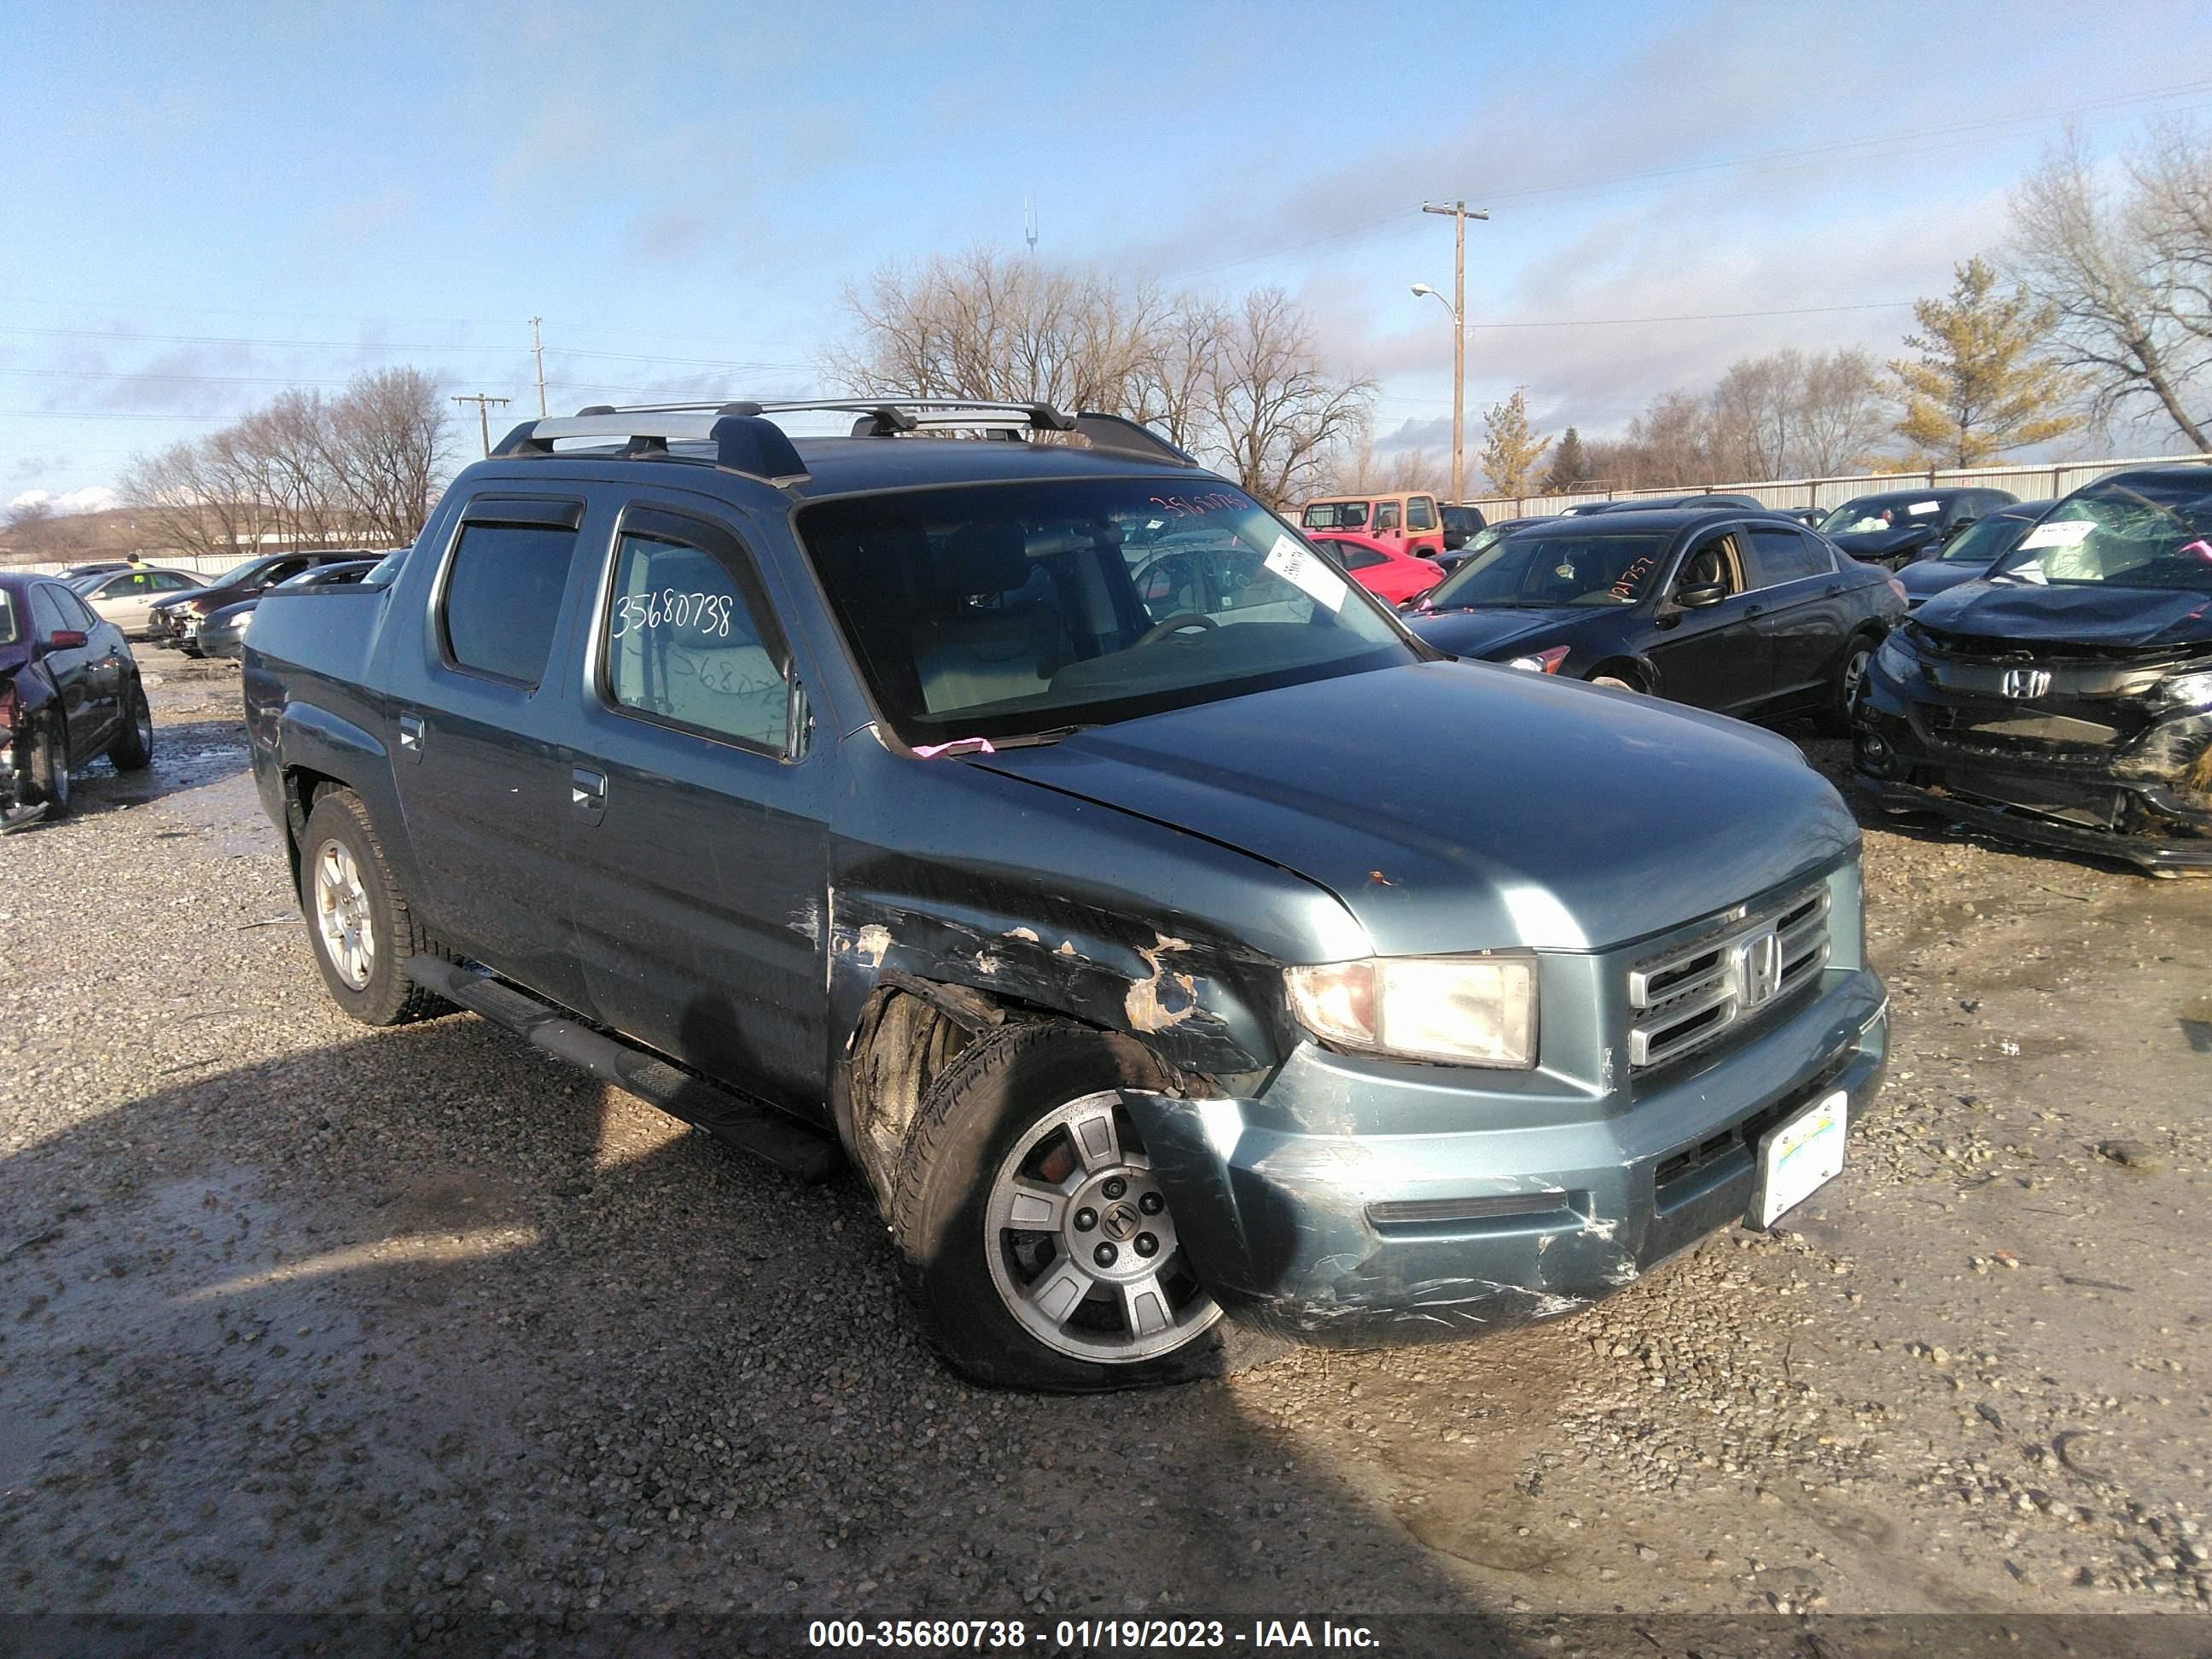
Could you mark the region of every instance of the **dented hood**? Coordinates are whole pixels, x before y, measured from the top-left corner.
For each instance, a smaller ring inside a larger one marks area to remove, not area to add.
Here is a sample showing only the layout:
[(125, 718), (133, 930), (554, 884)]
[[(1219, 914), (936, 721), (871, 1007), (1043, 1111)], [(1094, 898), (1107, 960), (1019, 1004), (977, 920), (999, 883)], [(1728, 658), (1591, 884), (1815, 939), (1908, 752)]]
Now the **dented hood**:
[(1440, 661), (1380, 671), (1212, 702), (1078, 734), (1050, 747), (1006, 750), (971, 763), (1186, 830), (1291, 871), (1332, 890), (1365, 927), (1377, 954), (1419, 954), (1518, 945), (1564, 950), (1604, 949), (1714, 912), (1839, 858), (1857, 842), (1857, 827), (1839, 799), (1785, 741), (1741, 723), (1644, 698), (1490, 665)]
[(1951, 589), (1929, 600), (1915, 612), (1914, 622), (1934, 634), (2004, 641), (2031, 649), (2043, 644), (2076, 645), (2106, 648), (2154, 650), (2212, 642), (2212, 592), (2130, 587), (2111, 583), (2063, 584), (2045, 586), (2026, 583), (1979, 581)]

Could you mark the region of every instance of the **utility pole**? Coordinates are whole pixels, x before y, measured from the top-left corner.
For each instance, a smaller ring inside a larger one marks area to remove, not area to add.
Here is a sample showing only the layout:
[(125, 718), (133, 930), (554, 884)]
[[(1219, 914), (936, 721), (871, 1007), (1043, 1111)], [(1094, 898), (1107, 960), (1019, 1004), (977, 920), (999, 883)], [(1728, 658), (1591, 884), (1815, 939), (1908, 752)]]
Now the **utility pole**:
[(488, 410), (491, 406), (505, 406), (510, 400), (505, 398), (492, 397), (485, 394), (454, 395), (452, 400), (459, 404), (472, 403), (478, 406), (483, 455), (489, 457), (489, 439)]
[(1446, 206), (1425, 204), (1422, 210), (1427, 214), (1450, 216), (1455, 218), (1455, 285), (1452, 307), (1455, 332), (1453, 421), (1453, 460), (1451, 477), (1451, 500), (1455, 504), (1463, 500), (1465, 311), (1465, 226), (1469, 218), (1488, 221), (1488, 210), (1468, 210), (1462, 199)]
[(548, 415), (542, 341), (539, 330), (540, 318), (534, 315), (530, 320), (532, 330), (532, 348), (536, 368), (536, 386), (541, 418)]

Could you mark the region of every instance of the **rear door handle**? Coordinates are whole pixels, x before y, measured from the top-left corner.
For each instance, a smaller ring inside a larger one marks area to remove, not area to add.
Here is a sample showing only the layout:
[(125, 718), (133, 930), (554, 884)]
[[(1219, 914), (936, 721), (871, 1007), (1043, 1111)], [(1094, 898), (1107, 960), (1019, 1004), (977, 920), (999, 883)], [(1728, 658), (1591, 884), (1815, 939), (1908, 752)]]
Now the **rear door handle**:
[(571, 802), (573, 807), (589, 823), (597, 824), (602, 821), (605, 805), (607, 781), (603, 774), (586, 769), (576, 768), (572, 769)]
[(399, 744), (403, 757), (411, 763), (419, 763), (423, 748), (425, 735), (425, 724), (419, 715), (403, 714), (398, 718), (398, 724)]

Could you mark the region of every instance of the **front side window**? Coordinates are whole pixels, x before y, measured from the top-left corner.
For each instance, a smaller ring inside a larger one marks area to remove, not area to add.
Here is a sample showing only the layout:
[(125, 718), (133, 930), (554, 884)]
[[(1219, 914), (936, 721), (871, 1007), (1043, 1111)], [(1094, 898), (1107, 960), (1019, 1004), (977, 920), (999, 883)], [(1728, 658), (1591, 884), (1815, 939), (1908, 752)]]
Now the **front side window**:
[(2087, 584), (2212, 593), (2212, 479), (2184, 482), (2158, 477), (2128, 479), (2124, 477), (2091, 486), (2064, 501), (2040, 520), (1989, 574), (1990, 578), (2040, 585)]
[(1665, 560), (1669, 538), (1649, 533), (1601, 533), (1594, 528), (1587, 534), (1502, 534), (1485, 545), (1480, 537), (1471, 545), (1474, 551), (1428, 596), (1431, 609), (1500, 605), (1524, 607), (1628, 605), (1647, 597)]
[(1986, 565), (2007, 550), (2018, 540), (2026, 526), (2023, 520), (1993, 517), (1983, 519), (1962, 530), (1937, 556), (1941, 561), (1965, 565)]
[(442, 605), (442, 623), (447, 654), (457, 667), (536, 689), (549, 660), (576, 538), (575, 531), (565, 526), (471, 522), (464, 525), (447, 572)]
[(1407, 526), (1411, 531), (1424, 532), (1434, 529), (1437, 524), (1433, 501), (1425, 496), (1418, 496), (1410, 499), (1407, 506)]
[(181, 592), (190, 589), (195, 584), (180, 575), (173, 573), (161, 572), (137, 579), (151, 591), (161, 592)]
[(1778, 526), (1753, 526), (1749, 530), (1753, 559), (1759, 586), (1773, 586), (1830, 573), (1832, 567), (1825, 552), (1797, 531)]
[(1378, 534), (1396, 532), (1400, 527), (1400, 509), (1397, 502), (1382, 503), (1378, 508), (1376, 518), (1376, 530)]
[(0, 588), (0, 645), (15, 645), (23, 641), (23, 624), (17, 613), (16, 603), (13, 593), (5, 588)]
[(787, 744), (789, 694), (780, 638), (762, 622), (760, 590), (738, 549), (718, 534), (683, 535), (683, 526), (653, 515), (638, 520), (648, 531), (627, 526), (618, 539), (605, 631), (605, 690), (618, 707), (720, 738), (780, 753)]
[(884, 714), (908, 744), (1024, 737), (1417, 659), (1416, 649), (1363, 590), (1249, 497), (1224, 483), (1194, 490), (1187, 480), (1109, 479), (970, 487), (825, 501), (801, 510), (797, 526), (843, 636)]
[(1355, 571), (1370, 568), (1386, 562), (1384, 556), (1373, 550), (1340, 544), (1329, 550), (1340, 552), (1340, 562), (1347, 571)]

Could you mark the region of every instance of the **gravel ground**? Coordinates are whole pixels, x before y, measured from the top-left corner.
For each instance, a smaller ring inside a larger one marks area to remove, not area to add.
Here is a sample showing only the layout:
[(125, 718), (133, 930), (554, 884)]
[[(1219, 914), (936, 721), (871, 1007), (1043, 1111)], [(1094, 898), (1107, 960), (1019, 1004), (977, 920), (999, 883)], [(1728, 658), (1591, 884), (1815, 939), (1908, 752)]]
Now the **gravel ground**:
[[(592, 1611), (944, 1613), (1374, 1611), (1893, 1613), (2206, 1609), (2212, 1294), (2197, 1272), (2212, 1183), (2212, 884), (2173, 884), (1878, 821), (1866, 837), (1872, 945), (1895, 998), (1892, 1081), (1844, 1177), (1775, 1237), (1727, 1233), (1583, 1316), (1479, 1342), (1352, 1355), (1304, 1352), (1226, 1383), (1104, 1400), (1030, 1399), (969, 1389), (931, 1359), (903, 1319), (885, 1239), (856, 1182), (805, 1189), (464, 1016), (372, 1035), (327, 1004), (247, 772), (234, 671), (151, 652), (160, 758), (142, 778), (88, 769), (72, 818), (0, 842), (0, 1569), (15, 1612), (350, 1610), (410, 1615), (418, 1632), (487, 1610), (574, 1623)], [(1842, 745), (1807, 741), (1832, 772)]]

